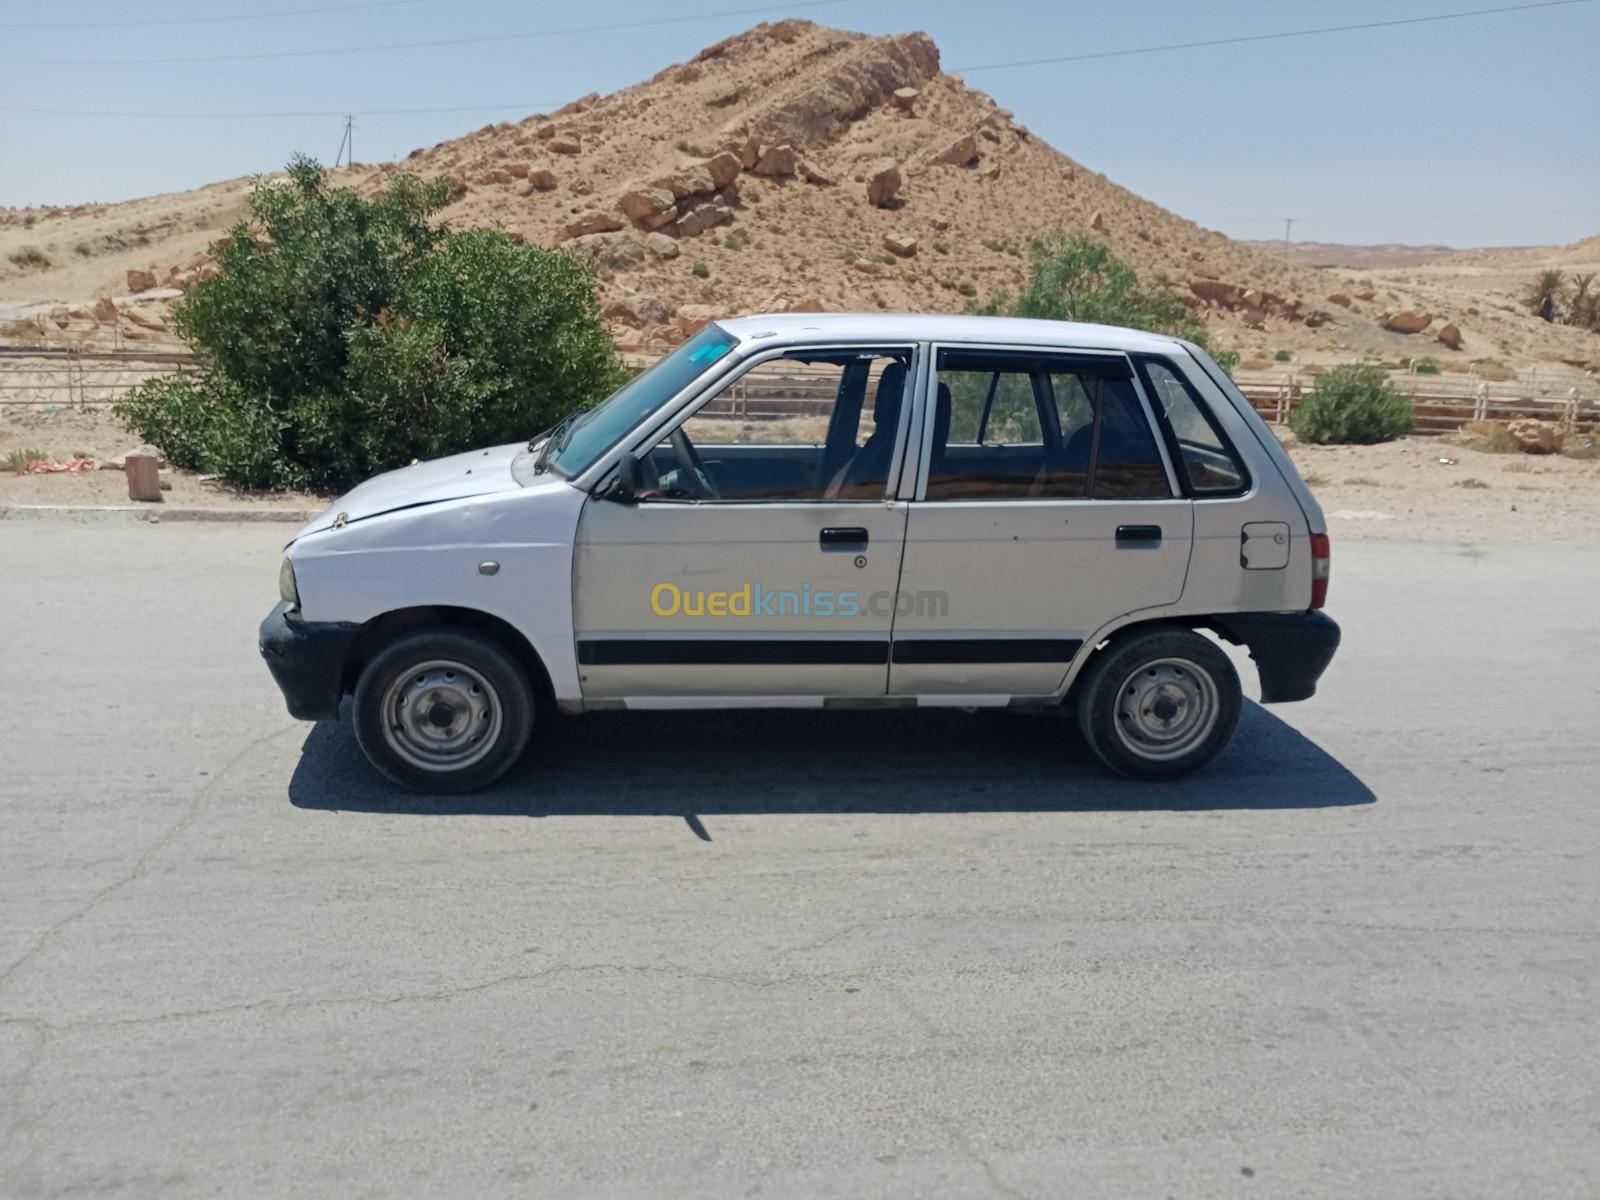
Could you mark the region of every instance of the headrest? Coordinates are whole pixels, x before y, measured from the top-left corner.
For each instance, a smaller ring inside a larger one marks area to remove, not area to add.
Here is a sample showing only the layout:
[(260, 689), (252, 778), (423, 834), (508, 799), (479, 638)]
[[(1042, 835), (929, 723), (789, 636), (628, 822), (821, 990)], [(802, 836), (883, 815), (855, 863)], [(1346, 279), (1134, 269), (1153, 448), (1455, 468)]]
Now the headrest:
[(904, 391), (906, 375), (905, 364), (895, 361), (886, 366), (879, 381), (875, 395), (873, 416), (875, 425), (881, 428), (896, 423)]
[(948, 384), (940, 382), (937, 386), (933, 434), (933, 443), (936, 449), (941, 449), (947, 445), (952, 415), (952, 394)]

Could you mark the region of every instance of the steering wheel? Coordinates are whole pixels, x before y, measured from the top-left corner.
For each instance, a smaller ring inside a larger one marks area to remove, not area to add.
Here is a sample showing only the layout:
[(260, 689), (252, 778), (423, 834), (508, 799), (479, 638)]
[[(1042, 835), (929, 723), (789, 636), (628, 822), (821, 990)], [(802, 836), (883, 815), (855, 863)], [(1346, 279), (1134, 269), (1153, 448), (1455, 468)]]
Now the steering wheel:
[(702, 499), (719, 499), (720, 495), (695, 448), (680, 425), (668, 438), (685, 483), (689, 484), (696, 497)]

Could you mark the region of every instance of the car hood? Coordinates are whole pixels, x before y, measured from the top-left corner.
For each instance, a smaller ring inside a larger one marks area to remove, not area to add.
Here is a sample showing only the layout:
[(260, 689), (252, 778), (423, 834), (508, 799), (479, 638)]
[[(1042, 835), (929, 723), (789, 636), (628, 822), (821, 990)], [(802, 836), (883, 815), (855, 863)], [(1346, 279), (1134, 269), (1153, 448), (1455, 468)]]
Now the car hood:
[(334, 526), (409, 508), (518, 488), (510, 465), (527, 444), (520, 442), (482, 450), (476, 450), (424, 462), (375, 476), (340, 497), (299, 531), (296, 538)]

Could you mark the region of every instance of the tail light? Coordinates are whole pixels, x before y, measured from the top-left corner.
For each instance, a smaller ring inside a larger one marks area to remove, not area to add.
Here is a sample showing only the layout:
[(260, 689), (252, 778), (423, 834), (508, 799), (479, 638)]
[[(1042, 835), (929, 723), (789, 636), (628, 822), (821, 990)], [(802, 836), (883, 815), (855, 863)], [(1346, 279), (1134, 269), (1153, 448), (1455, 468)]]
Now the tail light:
[(1330, 575), (1331, 559), (1330, 537), (1326, 534), (1312, 534), (1310, 539), (1312, 560), (1312, 585), (1310, 609), (1315, 610), (1321, 609), (1325, 606)]

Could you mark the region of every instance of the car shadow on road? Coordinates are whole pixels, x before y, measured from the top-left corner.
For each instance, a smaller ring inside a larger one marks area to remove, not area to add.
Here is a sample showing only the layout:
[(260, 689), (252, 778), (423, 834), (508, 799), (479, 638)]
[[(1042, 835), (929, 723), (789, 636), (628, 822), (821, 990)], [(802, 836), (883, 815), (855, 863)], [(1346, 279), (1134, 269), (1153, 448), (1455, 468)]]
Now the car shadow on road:
[(1376, 800), (1369, 788), (1329, 754), (1263, 708), (1247, 700), (1233, 745), (1207, 769), (1189, 778), (1153, 783), (1119, 779), (1097, 764), (1068, 722), (1046, 711), (771, 710), (599, 713), (548, 722), (519, 766), (491, 789), (462, 796), (411, 793), (387, 782), (365, 762), (346, 720), (318, 723), (308, 737), (289, 785), (289, 801), (301, 808), (415, 815), (679, 815), (695, 826), (695, 815), (1285, 809), (1363, 805)]

